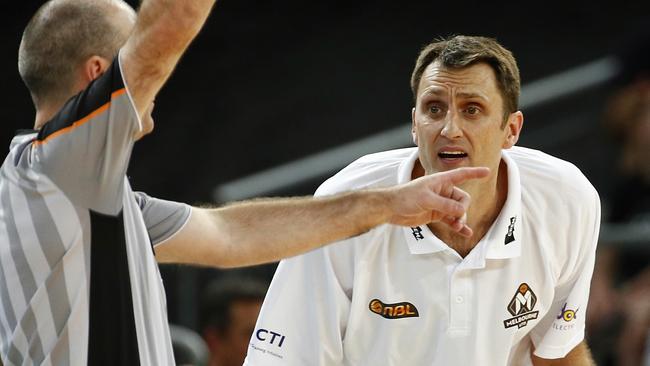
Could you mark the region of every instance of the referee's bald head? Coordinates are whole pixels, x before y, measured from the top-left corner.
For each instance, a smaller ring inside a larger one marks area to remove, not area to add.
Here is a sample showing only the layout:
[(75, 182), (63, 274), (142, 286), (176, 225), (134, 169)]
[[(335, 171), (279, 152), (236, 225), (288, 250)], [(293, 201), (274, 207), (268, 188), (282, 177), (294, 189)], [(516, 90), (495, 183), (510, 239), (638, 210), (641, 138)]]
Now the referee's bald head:
[(40, 7), (29, 22), (24, 31), (19, 49), (18, 66), (20, 75), (28, 88), (36, 105), (46, 102), (59, 102), (67, 100), (73, 91), (78, 79), (79, 67), (91, 56), (100, 56), (110, 61), (124, 43), (133, 27), (136, 14), (128, 4), (120, 0), (50, 0)]

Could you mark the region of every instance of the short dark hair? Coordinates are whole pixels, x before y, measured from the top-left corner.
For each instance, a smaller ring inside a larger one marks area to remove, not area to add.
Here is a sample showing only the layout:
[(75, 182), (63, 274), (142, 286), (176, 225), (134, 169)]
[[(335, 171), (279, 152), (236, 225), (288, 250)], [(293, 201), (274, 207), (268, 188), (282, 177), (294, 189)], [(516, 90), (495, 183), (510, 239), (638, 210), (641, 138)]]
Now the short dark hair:
[(505, 116), (518, 110), (520, 90), (520, 79), (519, 70), (515, 59), (511, 52), (498, 43), (495, 39), (491, 38), (475, 36), (463, 36), (459, 35), (448, 38), (436, 40), (423, 48), (418, 57), (411, 78), (411, 87), (415, 104), (417, 100), (418, 87), (424, 70), (435, 61), (439, 61), (442, 66), (449, 68), (464, 68), (479, 63), (485, 63), (493, 69), (504, 103), (503, 107)]
[(221, 332), (226, 331), (230, 325), (230, 309), (233, 303), (239, 301), (263, 301), (269, 285), (266, 282), (253, 277), (234, 275), (226, 275), (214, 281), (207, 285), (202, 295), (201, 302), (201, 330), (210, 326)]
[(20, 75), (33, 97), (35, 102), (39, 100), (68, 98), (75, 81), (75, 70), (84, 61), (95, 54), (111, 60), (125, 41), (127, 32), (118, 28), (107, 12), (112, 2), (104, 0), (50, 0), (39, 8), (24, 30), (19, 50), (18, 65)]

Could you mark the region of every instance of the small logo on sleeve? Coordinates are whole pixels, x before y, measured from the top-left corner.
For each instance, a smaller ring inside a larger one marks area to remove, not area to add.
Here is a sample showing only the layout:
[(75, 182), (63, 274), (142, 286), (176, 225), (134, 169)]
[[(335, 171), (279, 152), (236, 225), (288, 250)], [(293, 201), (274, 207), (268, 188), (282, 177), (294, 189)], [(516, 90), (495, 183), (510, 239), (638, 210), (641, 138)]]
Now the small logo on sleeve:
[[(262, 354), (272, 356), (279, 359), (283, 359), (282, 348), (284, 341), (285, 343), (286, 336), (271, 330), (261, 328), (254, 330), (254, 339), (256, 340), (251, 339), (251, 343), (249, 345), (251, 349)], [(260, 341), (258, 343), (254, 340)]]
[(562, 319), (566, 322), (570, 322), (577, 318), (577, 313), (579, 309), (578, 307), (576, 310), (567, 309), (567, 303), (565, 303), (560, 313), (557, 317), (557, 320)]
[(515, 294), (509, 303), (506, 309), (515, 317), (504, 320), (504, 325), (506, 329), (515, 326), (521, 328), (527, 325), (528, 321), (537, 319), (539, 311), (533, 311), (534, 308), (537, 302), (537, 297), (527, 283), (521, 283)]
[(552, 325), (553, 329), (560, 331), (570, 331), (576, 327), (576, 322), (572, 322), (577, 319), (577, 315), (579, 308), (576, 308), (575, 310), (567, 308), (567, 303), (565, 303), (562, 308), (560, 312), (556, 317), (556, 321)]
[(514, 216), (510, 218), (510, 222), (506, 236), (505, 235), (504, 245), (506, 245), (514, 241), (515, 241), (514, 232), (515, 224), (516, 220), (516, 216)]
[(369, 307), (370, 311), (383, 317), (387, 319), (396, 319), (414, 317), (419, 317), (419, 313), (416, 307), (412, 303), (406, 302), (402, 302), (390, 304), (383, 303), (383, 302), (377, 299), (370, 300)]
[(418, 225), (417, 227), (411, 227), (412, 233), (416, 241), (424, 239), (424, 237), (422, 233), (422, 227), (421, 229)]
[(285, 340), (285, 336), (276, 332), (269, 330), (260, 328), (255, 331), (255, 336), (257, 340), (271, 344), (281, 348)]

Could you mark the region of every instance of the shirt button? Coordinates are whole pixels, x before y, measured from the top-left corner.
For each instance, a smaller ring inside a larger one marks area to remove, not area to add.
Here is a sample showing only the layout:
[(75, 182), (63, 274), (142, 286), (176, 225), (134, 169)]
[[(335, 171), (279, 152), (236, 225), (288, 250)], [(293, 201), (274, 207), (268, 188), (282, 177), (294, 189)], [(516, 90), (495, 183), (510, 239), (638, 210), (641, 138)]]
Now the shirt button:
[(456, 302), (456, 303), (460, 304), (464, 302), (464, 298), (461, 296), (456, 296), (455, 300)]

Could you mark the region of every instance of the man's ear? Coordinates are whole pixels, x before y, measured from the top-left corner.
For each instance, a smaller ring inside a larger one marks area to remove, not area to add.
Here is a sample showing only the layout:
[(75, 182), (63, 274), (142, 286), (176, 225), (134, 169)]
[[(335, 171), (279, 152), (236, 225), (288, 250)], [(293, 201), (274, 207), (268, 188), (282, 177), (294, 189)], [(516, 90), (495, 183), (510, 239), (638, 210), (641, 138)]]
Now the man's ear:
[(101, 56), (93, 55), (86, 60), (82, 66), (82, 76), (84, 81), (88, 83), (96, 79), (102, 75), (106, 71), (110, 65), (110, 61), (107, 60)]
[(411, 114), (412, 120), (412, 137), (413, 141), (416, 146), (418, 145), (418, 140), (416, 131), (415, 118), (415, 107), (413, 107), (412, 110), (412, 116)]
[(524, 118), (522, 111), (517, 111), (510, 114), (506, 123), (505, 129), (507, 133), (502, 147), (505, 149), (508, 149), (514, 146), (517, 142), (519, 138), (523, 125)]

